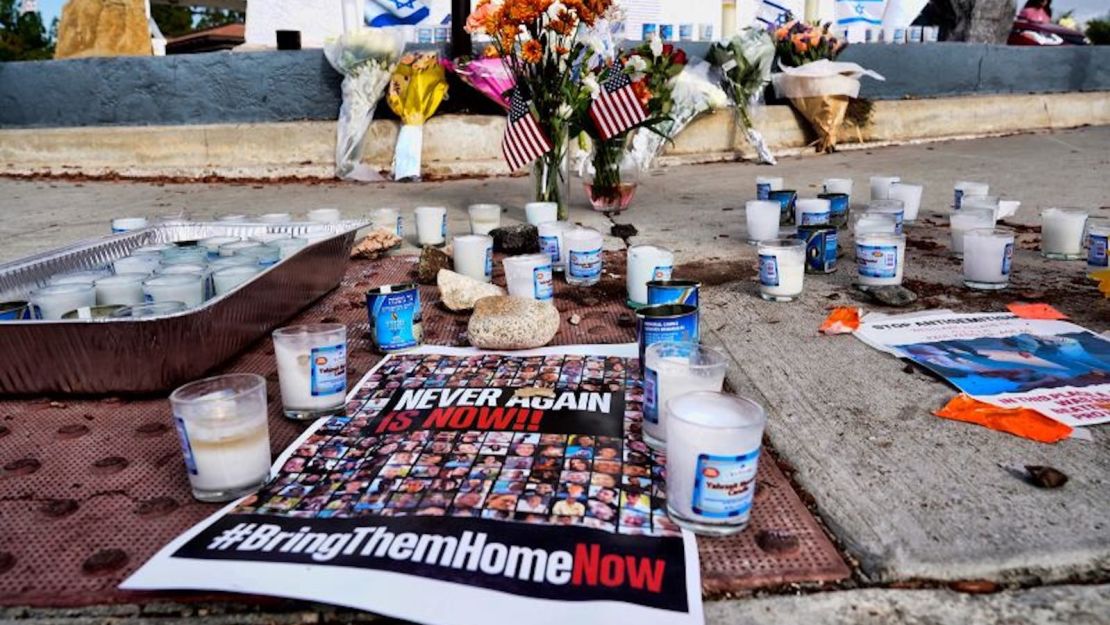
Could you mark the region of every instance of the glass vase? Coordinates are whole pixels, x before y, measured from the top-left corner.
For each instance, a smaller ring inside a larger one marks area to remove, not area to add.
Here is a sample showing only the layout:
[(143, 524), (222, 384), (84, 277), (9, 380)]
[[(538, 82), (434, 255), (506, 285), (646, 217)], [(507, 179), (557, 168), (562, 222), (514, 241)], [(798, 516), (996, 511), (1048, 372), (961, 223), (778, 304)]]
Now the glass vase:
[(584, 185), (588, 200), (594, 210), (608, 214), (621, 212), (627, 209), (635, 195), (638, 185), (640, 171), (629, 154), (623, 140), (599, 142), (595, 144), (591, 158), (591, 165), (584, 177)]
[(533, 201), (542, 202), (553, 202), (558, 204), (558, 220), (564, 220), (568, 219), (568, 211), (570, 187), (568, 137), (565, 129), (561, 132), (551, 133), (553, 149), (533, 163), (531, 170), (531, 177)]

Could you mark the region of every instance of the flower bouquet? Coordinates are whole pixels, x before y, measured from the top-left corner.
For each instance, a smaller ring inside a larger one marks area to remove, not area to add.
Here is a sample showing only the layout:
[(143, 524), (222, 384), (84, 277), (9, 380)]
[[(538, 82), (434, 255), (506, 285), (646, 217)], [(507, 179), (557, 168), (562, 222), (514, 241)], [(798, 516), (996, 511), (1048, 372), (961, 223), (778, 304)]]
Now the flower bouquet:
[(456, 60), (451, 67), (461, 80), (506, 110), (510, 107), (507, 95), (515, 85), (515, 80), (513, 75), (499, 57), (485, 57), (476, 59), (462, 58)]
[(403, 42), (395, 35), (383, 29), (361, 29), (343, 35), (326, 43), (324, 49), (325, 56), (334, 69), (344, 76), (341, 87), (342, 100), (337, 127), (336, 162), (336, 176), (342, 179), (361, 180), (379, 180), (379, 174), (361, 163), (363, 140), (371, 122), (378, 102), (386, 88), (403, 48)]
[(761, 162), (775, 164), (775, 159), (761, 134), (753, 126), (750, 110), (761, 101), (764, 88), (771, 82), (771, 72), (775, 54), (775, 46), (771, 37), (766, 31), (758, 28), (746, 28), (729, 40), (713, 44), (708, 51), (707, 60), (721, 71), (720, 83), (722, 87), (729, 96), (734, 108), (737, 126), (743, 130), (750, 144), (754, 147)]
[(423, 125), (434, 113), (446, 95), (447, 87), (445, 72), (434, 52), (406, 53), (401, 59), (391, 78), (387, 98), (390, 107), (401, 119), (402, 123), (396, 143), (393, 166), (395, 180), (420, 180)]

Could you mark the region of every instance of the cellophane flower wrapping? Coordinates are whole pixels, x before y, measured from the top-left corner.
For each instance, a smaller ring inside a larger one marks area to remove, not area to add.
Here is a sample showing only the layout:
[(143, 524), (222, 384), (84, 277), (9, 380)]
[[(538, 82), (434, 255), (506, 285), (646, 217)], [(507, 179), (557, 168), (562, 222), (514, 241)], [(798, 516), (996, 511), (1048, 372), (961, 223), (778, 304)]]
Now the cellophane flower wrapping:
[(816, 147), (819, 152), (830, 152), (835, 149), (839, 131), (843, 123), (849, 100), (858, 96), (861, 76), (868, 76), (878, 80), (885, 80), (882, 76), (853, 63), (836, 62), (822, 59), (796, 67), (780, 67), (781, 73), (774, 74), (772, 80), (777, 96), (788, 98), (793, 106), (809, 121), (817, 136)]
[(435, 52), (406, 53), (400, 60), (391, 78), (387, 98), (390, 108), (400, 117), (402, 122), (395, 149), (393, 164), (394, 180), (418, 180), (421, 175), (422, 136), (424, 124), (435, 112), (447, 93), (446, 74)]
[(507, 95), (516, 83), (513, 75), (504, 64), (500, 58), (492, 58), (466, 59), (457, 59), (453, 65), (454, 72), (459, 76), (461, 80), (506, 110), (509, 106)]
[(360, 29), (327, 42), (324, 47), (325, 57), (334, 69), (344, 76), (341, 87), (342, 101), (337, 124), (336, 165), (336, 176), (342, 179), (367, 181), (380, 179), (378, 172), (362, 163), (363, 142), (378, 103), (384, 93), (403, 48), (403, 41), (394, 33), (385, 29)]
[(754, 127), (752, 120), (752, 111), (761, 104), (764, 88), (770, 83), (775, 51), (774, 40), (765, 29), (750, 27), (742, 30), (727, 41), (719, 42), (711, 46), (707, 58), (720, 72), (720, 83), (733, 104), (737, 124), (744, 132), (746, 137), (755, 150), (760, 162), (775, 164), (775, 159), (762, 135)]
[(633, 136), (630, 151), (631, 157), (641, 170), (648, 170), (669, 141), (670, 142), (695, 119), (702, 114), (728, 106), (729, 102), (728, 97), (716, 82), (710, 79), (711, 66), (707, 62), (696, 60), (690, 62), (673, 80), (671, 92), (672, 105), (668, 115), (670, 119), (661, 123), (653, 129), (643, 128), (637, 130)]

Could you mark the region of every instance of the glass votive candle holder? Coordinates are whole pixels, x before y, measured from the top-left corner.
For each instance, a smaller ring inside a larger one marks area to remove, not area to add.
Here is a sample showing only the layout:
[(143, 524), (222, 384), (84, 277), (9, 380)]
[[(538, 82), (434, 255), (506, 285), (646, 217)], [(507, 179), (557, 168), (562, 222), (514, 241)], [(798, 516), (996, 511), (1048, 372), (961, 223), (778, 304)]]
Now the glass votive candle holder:
[(643, 439), (649, 446), (665, 452), (667, 420), (667, 403), (673, 398), (684, 393), (698, 391), (721, 391), (728, 366), (728, 360), (722, 351), (693, 342), (677, 341), (663, 341), (649, 345), (645, 351), (643, 420), (642, 431)]
[(861, 235), (857, 233), (856, 240), (856, 255), (858, 274), (858, 285), (863, 291), (873, 287), (898, 285), (902, 283), (904, 272), (906, 237), (900, 234), (886, 234), (870, 233)]
[(954, 196), (953, 207), (956, 211), (962, 209), (963, 199), (970, 196), (984, 196), (988, 195), (990, 189), (989, 184), (985, 183), (965, 180), (966, 181), (957, 181), (954, 186)]
[(210, 272), (214, 272), (224, 268), (235, 266), (256, 266), (254, 259), (246, 256), (238, 255), (227, 257), (221, 257), (214, 259), (208, 263), (207, 267)]
[(183, 302), (189, 308), (199, 306), (205, 301), (206, 287), (204, 276), (193, 273), (180, 274), (158, 275), (148, 278), (143, 283), (143, 290), (146, 300), (150, 302), (173, 301)]
[(869, 180), (870, 184), (870, 200), (889, 199), (889, 193), (891, 185), (901, 181), (900, 177), (896, 176), (871, 176)]
[(1083, 258), (1082, 248), (1084, 233), (1088, 214), (1085, 210), (1065, 208), (1049, 208), (1042, 211), (1041, 252), (1046, 258), (1060, 260), (1073, 260)]
[(239, 236), (213, 236), (202, 239), (198, 241), (198, 246), (206, 249), (209, 259), (220, 258), (220, 253), (219, 249), (223, 244), (238, 242), (242, 240)]
[(209, 254), (208, 249), (199, 245), (183, 247), (176, 246), (163, 251), (161, 261), (162, 265), (183, 264), (202, 264), (208, 261)]
[(875, 233), (896, 234), (897, 227), (897, 223), (893, 215), (881, 214), (870, 214), (865, 212), (856, 215), (853, 229), (857, 237), (864, 234)]
[(228, 223), (246, 223), (251, 221), (251, 219), (248, 215), (242, 214), (228, 214), (217, 217), (216, 221)]
[(242, 249), (235, 254), (254, 260), (257, 265), (264, 268), (277, 264), (281, 259), (281, 249), (269, 243), (264, 245), (254, 246)]
[(667, 403), (666, 496), (668, 515), (678, 525), (700, 534), (724, 535), (742, 531), (749, 522), (757, 483), (756, 478), (766, 414), (762, 406), (752, 400), (719, 392), (699, 391), (676, 396)]
[(796, 239), (773, 239), (759, 242), (758, 247), (760, 287), (760, 296), (767, 301), (789, 302), (796, 299), (802, 294), (805, 269), (806, 242)]
[(846, 178), (826, 178), (823, 182), (823, 189), (825, 193), (837, 193), (851, 196), (853, 185), (852, 179)]
[(965, 285), (972, 289), (995, 290), (1005, 288), (1008, 284), (1012, 266), (1015, 236), (1013, 230), (1000, 228), (971, 229), (964, 234), (963, 277)]
[(423, 206), (415, 208), (415, 217), (418, 243), (422, 246), (439, 247), (445, 245), (447, 234), (447, 212), (445, 207), (435, 206)]
[(144, 254), (136, 254), (118, 259), (113, 262), (113, 268), (116, 274), (131, 273), (143, 273), (148, 275), (154, 272), (161, 264), (161, 258), (160, 253), (146, 253)]
[(157, 303), (148, 303), (125, 306), (115, 311), (111, 316), (113, 318), (147, 318), (181, 313), (186, 310), (185, 304), (181, 302), (159, 302)]
[(673, 271), (674, 257), (673, 252), (668, 249), (651, 245), (637, 245), (629, 248), (627, 253), (626, 283), (628, 295), (627, 305), (634, 308), (648, 304), (647, 283), (651, 281), (665, 281), (671, 279)]
[(93, 284), (97, 280), (104, 277), (112, 275), (111, 272), (105, 269), (95, 270), (81, 271), (55, 275), (48, 280), (48, 284), (52, 285), (65, 284)]
[(905, 211), (904, 204), (901, 200), (891, 199), (878, 199), (870, 201), (864, 213), (869, 214), (883, 214), (892, 216), (895, 221), (895, 230), (896, 234), (902, 234), (904, 229), (904, 219)]
[(531, 202), (524, 205), (527, 224), (528, 223), (534, 226), (538, 226), (543, 223), (558, 221), (558, 204), (554, 202)]
[(181, 264), (164, 265), (158, 268), (154, 274), (158, 275), (187, 274), (206, 275), (208, 270), (206, 265), (193, 263), (179, 263)]
[(567, 262), (567, 251), (564, 244), (564, 233), (575, 226), (567, 221), (551, 221), (537, 225), (541, 253), (546, 254), (551, 258), (554, 271), (559, 272), (565, 271)]
[(144, 273), (127, 273), (99, 278), (94, 284), (97, 305), (134, 305), (144, 303), (145, 299), (142, 288), (143, 281), (149, 276)]
[(275, 330), (272, 335), (278, 371), (284, 413), (286, 417), (298, 420), (311, 420), (340, 413), (344, 410), (346, 395), (346, 326), (338, 323), (321, 323), (291, 326)]
[(262, 267), (255, 264), (244, 265), (224, 267), (213, 272), (211, 278), (215, 295), (222, 295), (232, 290), (238, 286), (250, 280), (262, 271)]
[(338, 208), (325, 207), (327, 208), (319, 208), (311, 210), (307, 213), (307, 218), (309, 222), (331, 224), (338, 223), (341, 219), (341, 214)]
[(92, 283), (75, 283), (48, 285), (31, 291), (29, 301), (34, 319), (55, 320), (62, 319), (66, 313), (82, 308), (90, 308), (96, 305), (96, 293)]
[(292, 222), (292, 217), (290, 213), (284, 212), (277, 212), (273, 213), (266, 213), (258, 216), (256, 221), (263, 223), (288, 223)]
[(258, 489), (269, 480), (271, 458), (265, 378), (254, 374), (230, 374), (198, 380), (178, 388), (170, 395), (170, 402), (184, 457), (187, 475), (195, 498), (206, 503), (230, 501)]
[(763, 240), (774, 239), (778, 237), (780, 221), (780, 214), (781, 208), (778, 202), (767, 200), (752, 200), (745, 203), (745, 215), (747, 231), (747, 242), (754, 245)]
[(831, 204), (828, 199), (812, 198), (799, 198), (795, 204), (795, 224), (800, 226), (807, 225), (825, 225), (830, 222), (831, 212)]
[(266, 244), (266, 247), (277, 249), (279, 254), (279, 260), (283, 260), (293, 255), (300, 250), (306, 247), (310, 243), (307, 239), (296, 237), (295, 238), (279, 239)]
[(493, 240), (491, 236), (480, 234), (470, 234), (453, 237), (453, 256), (454, 270), (463, 275), (482, 282), (491, 282), (493, 267)]
[(468, 212), (472, 234), (483, 235), (488, 235), (491, 231), (500, 227), (502, 210), (501, 206), (497, 204), (486, 204), (473, 204), (468, 207)]
[(603, 237), (600, 231), (590, 228), (578, 227), (566, 231), (563, 235), (563, 241), (567, 256), (566, 282), (575, 286), (590, 286), (600, 282), (603, 264), (602, 257)]
[(403, 218), (398, 210), (394, 208), (383, 207), (374, 210), (371, 214), (371, 227), (375, 230), (382, 230), (392, 232), (402, 239), (404, 235)]
[(508, 257), (502, 261), (506, 277), (507, 288), (509, 295), (541, 301), (551, 301), (553, 297), (553, 269), (550, 257), (545, 254), (532, 254)]
[(129, 217), (125, 218), (117, 218), (112, 220), (111, 225), (111, 233), (116, 234), (141, 229), (147, 227), (149, 221), (144, 217)]
[(259, 244), (264, 245), (280, 240), (292, 238), (291, 233), (285, 232), (261, 232), (250, 236), (250, 241), (255, 242)]
[(153, 243), (137, 247), (131, 250), (131, 255), (146, 254), (156, 254), (161, 255), (163, 251), (170, 249), (175, 246), (170, 244), (160, 243)]
[(889, 191), (889, 199), (903, 202), (903, 222), (915, 222), (919, 213), (924, 187), (920, 185), (898, 182), (891, 185)]
[(996, 196), (983, 195), (981, 196), (965, 196), (962, 200), (961, 211), (975, 209), (985, 209), (991, 211), (995, 222), (999, 219), (1001, 204), (1000, 199)]
[(235, 242), (230, 242), (219, 246), (219, 257), (228, 257), (233, 256), (242, 250), (263, 245), (264, 244), (257, 241), (239, 241)]
[(766, 200), (770, 199), (770, 192), (775, 191), (782, 190), (784, 185), (784, 181), (782, 177), (763, 176), (756, 176), (756, 196), (758, 200)]
[(964, 253), (964, 234), (968, 231), (975, 229), (993, 228), (995, 224), (994, 213), (989, 209), (970, 209), (966, 208), (951, 214), (949, 219), (950, 223), (951, 251), (953, 255), (960, 256)]
[(1098, 220), (1092, 220), (1088, 228), (1087, 238), (1088, 252), (1088, 266), (1094, 269), (1107, 268), (1110, 264), (1110, 260), (1108, 260), (1108, 240), (1110, 240), (1110, 220), (1102, 219)]

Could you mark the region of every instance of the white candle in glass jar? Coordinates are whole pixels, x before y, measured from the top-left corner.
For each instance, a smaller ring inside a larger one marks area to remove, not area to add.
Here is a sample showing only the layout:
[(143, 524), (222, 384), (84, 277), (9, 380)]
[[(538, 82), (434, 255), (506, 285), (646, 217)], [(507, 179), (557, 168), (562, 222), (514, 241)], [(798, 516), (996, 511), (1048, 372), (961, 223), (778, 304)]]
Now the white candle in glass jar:
[(169, 275), (160, 275), (148, 278), (143, 283), (143, 290), (146, 300), (150, 302), (176, 301), (184, 303), (189, 308), (201, 305), (205, 299), (206, 290), (203, 276), (195, 274), (171, 274)]
[(567, 262), (566, 279), (569, 284), (577, 286), (588, 286), (598, 283), (601, 278), (603, 263), (602, 257), (603, 235), (597, 229), (578, 227), (566, 231), (563, 236), (563, 241), (566, 252)]
[(871, 200), (863, 213), (872, 215), (879, 214), (884, 214), (893, 217), (895, 222), (895, 232), (899, 234), (903, 233), (905, 209), (902, 201), (888, 198), (884, 199)]
[(643, 386), (644, 394), (642, 430), (644, 443), (663, 452), (666, 443), (667, 405), (671, 399), (685, 393), (697, 391), (721, 391), (729, 360), (719, 350), (692, 342), (680, 341), (663, 341), (649, 345), (645, 352), (644, 379)]
[(484, 235), (488, 235), (491, 231), (500, 227), (502, 210), (501, 206), (497, 204), (473, 204), (468, 207), (468, 212), (472, 234)]
[(764, 176), (756, 176), (756, 183), (757, 199), (761, 200), (765, 200), (769, 199), (769, 193), (772, 191), (782, 190), (784, 187), (784, 181), (782, 177)]
[(961, 210), (963, 198), (970, 196), (984, 196), (988, 195), (990, 189), (989, 184), (972, 181), (957, 181), (954, 186), (954, 197), (953, 208), (956, 210)]
[(319, 208), (311, 210), (307, 213), (307, 217), (310, 222), (319, 223), (325, 223), (329, 224), (338, 223), (341, 219), (341, 214), (338, 208)]
[(482, 282), (491, 282), (493, 267), (493, 238), (487, 235), (472, 234), (453, 237), (453, 258), (454, 270), (461, 274)]
[(678, 524), (697, 533), (712, 534), (727, 534), (740, 531), (749, 523), (757, 482), (756, 477), (766, 414), (763, 408), (752, 400), (718, 392), (701, 391), (679, 395), (667, 403), (668, 412), (666, 456), (668, 514)]
[(257, 241), (239, 241), (235, 242), (230, 242), (219, 246), (219, 257), (228, 257), (236, 255), (240, 251), (252, 247), (257, 247), (263, 245), (263, 244)]
[(533, 299), (541, 301), (551, 301), (553, 297), (553, 270), (550, 256), (543, 254), (531, 254), (518, 256), (506, 257), (503, 262), (508, 292), (511, 296)]
[(54, 285), (61, 284), (92, 284), (99, 279), (111, 275), (110, 271), (105, 269), (101, 270), (92, 270), (75, 272), (55, 275), (48, 280), (48, 284)]
[(1000, 218), (1001, 204), (1000, 199), (996, 196), (982, 195), (984, 196), (967, 196), (962, 199), (961, 211), (965, 210), (980, 209), (990, 210), (993, 216), (993, 219), (996, 223)]
[(222, 222), (226, 222), (230, 223), (234, 222), (243, 223), (251, 221), (250, 217), (244, 214), (227, 214), (217, 218), (217, 221)]
[(130, 217), (126, 218), (117, 218), (112, 220), (111, 227), (111, 231), (115, 234), (141, 229), (147, 227), (149, 221), (144, 217)]
[(217, 270), (212, 274), (212, 279), (214, 291), (216, 295), (222, 295), (232, 290), (239, 285), (248, 281), (263, 270), (256, 263), (250, 265), (242, 265), (225, 267)]
[(339, 413), (345, 405), (346, 387), (346, 326), (336, 323), (322, 323), (293, 326), (279, 329), (272, 334), (285, 417), (303, 420), (313, 419)]
[(269, 244), (251, 247), (240, 250), (236, 255), (250, 258), (255, 261), (258, 266), (265, 268), (277, 264), (281, 259), (281, 250)]
[(564, 242), (564, 233), (575, 226), (565, 221), (553, 221), (542, 223), (537, 226), (541, 253), (549, 255), (552, 261), (553, 269), (557, 272), (564, 272), (567, 262), (567, 252)]
[(648, 304), (647, 289), (647, 282), (652, 281), (662, 281), (671, 280), (673, 271), (674, 259), (674, 254), (668, 249), (651, 245), (637, 245), (629, 248), (627, 254), (627, 263), (626, 276), (629, 305), (636, 307)]
[(756, 244), (760, 241), (778, 238), (781, 212), (780, 202), (767, 200), (752, 200), (745, 203), (745, 215), (747, 230), (747, 241), (751, 244)]
[(68, 284), (48, 285), (32, 291), (29, 296), (29, 301), (35, 318), (39, 319), (50, 320), (62, 319), (65, 314), (71, 311), (96, 305), (96, 298), (94, 286), (90, 283), (70, 283)]
[(1082, 248), (1083, 239), (1088, 213), (1079, 209), (1057, 208), (1049, 208), (1042, 211), (1041, 251), (1043, 256), (1052, 259), (1072, 260), (1083, 258)]
[(201, 264), (206, 263), (209, 257), (207, 248), (197, 246), (191, 246), (189, 247), (174, 247), (163, 251), (161, 262), (164, 265), (181, 264)]
[(870, 176), (870, 197), (872, 200), (883, 199), (889, 199), (889, 193), (891, 185), (901, 181), (900, 177), (894, 176)]
[(257, 221), (263, 223), (288, 223), (293, 221), (290, 213), (284, 212), (277, 212), (275, 213), (266, 213), (258, 216)]
[(770, 301), (793, 301), (803, 292), (806, 242), (796, 239), (775, 239), (760, 242), (758, 246), (760, 289), (760, 294), (763, 299)]
[(138, 254), (118, 259), (113, 264), (113, 268), (116, 274), (131, 273), (139, 273), (152, 274), (161, 264), (161, 256), (157, 253), (147, 253), (143, 254)]
[(303, 238), (289, 238), (287, 239), (281, 239), (270, 242), (265, 245), (268, 247), (276, 248), (279, 252), (280, 259), (284, 259), (291, 256), (308, 245), (308, 240)]
[(862, 234), (875, 233), (897, 234), (897, 222), (894, 215), (874, 213), (868, 213), (865, 211), (857, 215), (854, 226), (854, 231), (857, 237)]
[(537, 226), (543, 223), (558, 221), (558, 204), (554, 202), (530, 202), (525, 205), (525, 211), (527, 223)]
[(891, 185), (889, 191), (889, 199), (903, 202), (903, 222), (912, 222), (916, 221), (920, 208), (924, 186), (898, 182)]
[(1011, 229), (993, 228), (968, 230), (964, 235), (963, 275), (965, 285), (971, 288), (992, 290), (1006, 288), (1011, 272), (1014, 250), (1014, 233)]
[(795, 223), (798, 225), (825, 225), (829, 223), (831, 208), (831, 204), (829, 200), (816, 198), (802, 198), (795, 201)]
[(422, 246), (442, 246), (446, 243), (447, 231), (447, 212), (445, 207), (433, 206), (423, 206), (415, 208), (415, 217), (418, 243)]
[(974, 229), (993, 228), (995, 224), (994, 213), (989, 209), (970, 209), (966, 208), (951, 214), (949, 219), (950, 223), (951, 250), (954, 255), (959, 256), (963, 254), (964, 234), (968, 231)]
[(898, 234), (881, 234), (871, 233), (862, 235), (856, 234), (856, 254), (859, 286), (864, 289), (879, 286), (901, 285), (903, 279), (905, 259), (905, 236)]
[(264, 245), (277, 241), (292, 238), (292, 234), (288, 232), (262, 232), (250, 236), (250, 241)]
[(403, 238), (404, 234), (403, 219), (398, 210), (394, 208), (378, 208), (373, 211), (371, 215), (371, 224), (373, 229), (378, 230), (383, 230), (394, 233), (399, 237)]
[(853, 185), (852, 179), (846, 178), (826, 178), (823, 182), (823, 188), (825, 193), (840, 193), (851, 196)]
[(97, 305), (131, 305), (142, 304), (145, 300), (142, 288), (142, 283), (149, 275), (144, 273), (124, 273), (100, 278), (95, 283), (96, 301)]
[(242, 240), (239, 236), (213, 236), (202, 239), (198, 242), (198, 246), (203, 247), (207, 252), (209, 258), (216, 258), (220, 256), (220, 246), (229, 243), (238, 242)]

